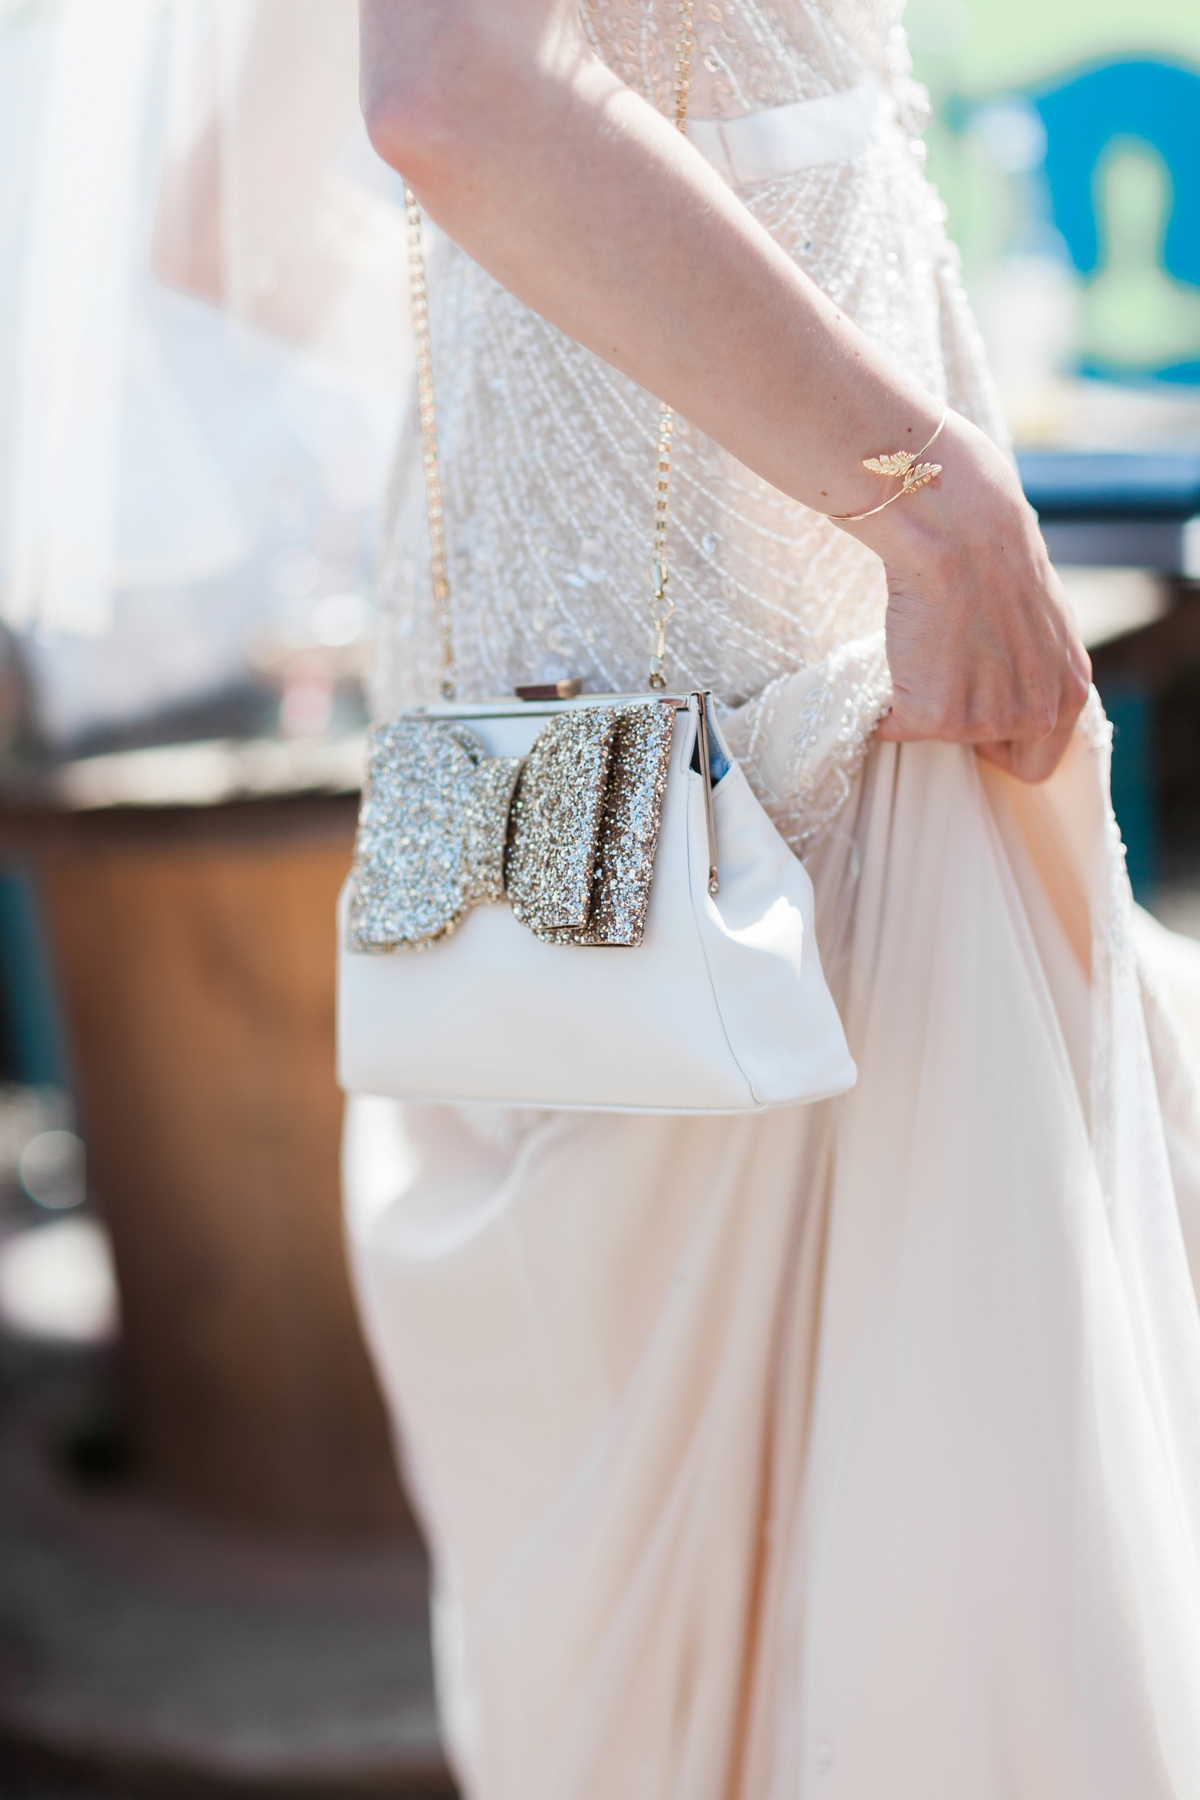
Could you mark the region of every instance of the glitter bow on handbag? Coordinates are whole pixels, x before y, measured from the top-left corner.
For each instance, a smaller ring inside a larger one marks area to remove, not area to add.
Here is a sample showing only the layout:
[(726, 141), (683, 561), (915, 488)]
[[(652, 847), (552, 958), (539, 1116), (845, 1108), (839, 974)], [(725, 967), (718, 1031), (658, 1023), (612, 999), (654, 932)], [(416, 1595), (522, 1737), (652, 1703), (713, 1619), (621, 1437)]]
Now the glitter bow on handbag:
[[(646, 696), (581, 696), (576, 682), (493, 702), (458, 703), (419, 210), (406, 188), (419, 408), (429, 508), (432, 595), (442, 654), (442, 703), (413, 708), (373, 730), (353, 869), (341, 900), (338, 984), (338, 1071), (346, 1091), (413, 1101), (490, 1102), (526, 1107), (736, 1113), (816, 1099), (850, 1087), (856, 1074), (816, 951), (811, 883), (731, 760), (704, 693), (666, 695), (665, 646), (672, 612), (665, 553), (673, 428), (670, 407), (661, 408), (654, 499), (649, 690)], [(694, 0), (680, 0), (680, 44), (676, 67), (676, 124), (684, 128)]]
[(354, 888), (349, 910), (348, 944), (359, 953), (427, 947), (454, 930), (472, 906), (509, 899), (516, 919), (545, 942), (633, 947), (642, 943), (675, 711), (661, 704), (587, 706), (555, 717), (539, 731), (528, 757), (489, 757), (479, 737), (464, 725), (429, 719), (405, 719), (373, 730), (355, 855)]

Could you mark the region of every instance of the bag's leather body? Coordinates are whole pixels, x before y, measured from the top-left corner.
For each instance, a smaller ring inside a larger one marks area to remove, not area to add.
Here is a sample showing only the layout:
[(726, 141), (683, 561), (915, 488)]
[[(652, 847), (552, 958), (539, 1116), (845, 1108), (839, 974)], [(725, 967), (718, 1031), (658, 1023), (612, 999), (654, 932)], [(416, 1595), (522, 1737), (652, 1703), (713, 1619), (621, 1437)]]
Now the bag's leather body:
[[(818, 957), (809, 877), (768, 819), (736, 764), (731, 764), (712, 792), (720, 877), (718, 895), (711, 895), (703, 776), (692, 767), (701, 708), (694, 696), (676, 717), (644, 938), (636, 948), (546, 943), (519, 924), (507, 902), (476, 905), (451, 934), (423, 949), (363, 954), (346, 947), (347, 891), (339, 909), (338, 1065), (340, 1082), (347, 1091), (429, 1102), (485, 1102), (528, 1107), (693, 1113), (737, 1113), (811, 1101), (846, 1091), (857, 1076)], [(513, 706), (510, 710), (453, 708), (494, 756), (525, 756), (554, 706)]]

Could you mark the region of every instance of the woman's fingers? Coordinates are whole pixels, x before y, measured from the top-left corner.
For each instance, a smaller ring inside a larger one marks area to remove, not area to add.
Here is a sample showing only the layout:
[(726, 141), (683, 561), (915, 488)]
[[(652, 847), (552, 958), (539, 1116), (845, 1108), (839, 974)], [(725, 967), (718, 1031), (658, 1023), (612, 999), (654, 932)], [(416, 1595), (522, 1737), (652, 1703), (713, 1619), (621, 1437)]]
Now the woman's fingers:
[(1077, 714), (1045, 738), (1032, 742), (1012, 742), (975, 745), (977, 754), (1024, 781), (1034, 784), (1047, 780), (1054, 772), (1066, 751), (1074, 730)]
[(881, 740), (895, 742), (942, 741), (971, 744), (981, 756), (1024, 781), (1035, 783), (1048, 779), (1061, 761), (1087, 698), (1090, 682), (1090, 664), (1082, 647), (1064, 646), (1062, 679), (1056, 703), (1048, 715), (1044, 700), (1024, 707), (1014, 703), (1005, 722), (1014, 735), (999, 738), (985, 708), (968, 721), (965, 709), (943, 708), (940, 718), (933, 719), (925, 696), (916, 705), (913, 698), (898, 690), (892, 709), (881, 722), (877, 734)]

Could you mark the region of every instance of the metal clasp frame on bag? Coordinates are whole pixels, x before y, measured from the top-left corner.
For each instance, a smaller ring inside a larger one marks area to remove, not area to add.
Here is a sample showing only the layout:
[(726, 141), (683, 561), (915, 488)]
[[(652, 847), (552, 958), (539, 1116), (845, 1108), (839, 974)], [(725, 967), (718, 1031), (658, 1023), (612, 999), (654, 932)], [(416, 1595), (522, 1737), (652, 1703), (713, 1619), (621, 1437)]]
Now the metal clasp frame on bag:
[[(580, 699), (586, 704), (589, 698), (576, 693), (555, 693), (553, 688), (576, 688), (576, 683), (546, 684), (540, 692), (530, 687), (517, 690), (518, 707), (508, 700), (473, 702), (444, 701), (437, 703), (419, 703), (403, 709), (402, 716), (416, 718), (466, 719), (483, 716), (550, 716), (561, 711), (573, 700)], [(719, 880), (711, 756), (709, 709), (711, 694), (706, 690), (694, 690), (691, 695), (655, 695), (658, 703), (671, 705), (677, 713), (688, 709), (690, 698), (696, 701), (699, 715), (696, 751), (703, 784), (709, 867), (708, 892), (715, 898), (719, 893)], [(646, 696), (632, 694), (603, 696), (605, 704), (640, 703)]]

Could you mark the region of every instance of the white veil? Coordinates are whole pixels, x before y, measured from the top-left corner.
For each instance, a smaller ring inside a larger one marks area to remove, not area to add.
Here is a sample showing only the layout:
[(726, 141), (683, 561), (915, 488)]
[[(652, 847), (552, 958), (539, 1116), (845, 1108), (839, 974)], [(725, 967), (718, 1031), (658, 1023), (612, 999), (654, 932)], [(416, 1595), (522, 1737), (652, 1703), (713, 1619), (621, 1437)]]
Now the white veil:
[[(263, 634), (345, 644), (370, 574), (374, 525), (408, 366), (403, 227), (398, 181), (371, 152), (356, 103), (357, 31), (355, 0), (37, 0), (0, 9), (0, 619), (25, 637), (49, 738), (65, 741), (99, 723), (152, 710), (241, 679)], [(325, 639), (310, 617), (326, 605)]]

